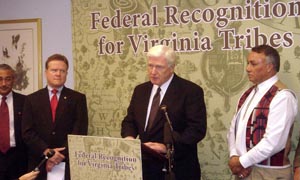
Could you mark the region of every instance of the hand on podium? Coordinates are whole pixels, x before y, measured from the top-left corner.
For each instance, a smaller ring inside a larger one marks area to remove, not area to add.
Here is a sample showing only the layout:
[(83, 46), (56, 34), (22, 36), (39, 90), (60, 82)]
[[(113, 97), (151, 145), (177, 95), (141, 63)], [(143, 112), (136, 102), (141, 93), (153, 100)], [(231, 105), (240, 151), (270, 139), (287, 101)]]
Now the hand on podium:
[(164, 144), (153, 142), (148, 142), (144, 143), (144, 145), (157, 152), (158, 153), (165, 154), (167, 151), (166, 146)]
[(148, 155), (158, 159), (158, 160), (165, 161), (166, 159), (165, 152), (166, 154), (166, 148), (164, 144), (157, 143), (151, 142), (146, 142), (148, 143), (143, 143), (141, 144), (141, 148), (142, 152)]

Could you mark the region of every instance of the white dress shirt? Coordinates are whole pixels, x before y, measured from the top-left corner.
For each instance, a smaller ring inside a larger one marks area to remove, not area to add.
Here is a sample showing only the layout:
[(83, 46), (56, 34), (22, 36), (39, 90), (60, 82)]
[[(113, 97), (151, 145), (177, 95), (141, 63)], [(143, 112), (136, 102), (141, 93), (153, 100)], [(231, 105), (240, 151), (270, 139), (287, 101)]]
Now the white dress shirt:
[[(246, 145), (246, 132), (247, 122), (251, 113), (256, 106), (264, 95), (278, 80), (277, 74), (271, 78), (263, 82), (257, 86), (257, 91), (247, 111), (245, 113), (245, 104), (250, 100), (254, 93), (254, 90), (250, 93), (239, 112), (237, 112), (233, 118), (227, 137), (229, 147), (230, 157), (235, 155), (240, 156), (239, 160), (243, 167), (246, 168), (256, 164), (264, 160), (285, 148), (286, 143), (290, 130), (290, 129), (294, 122), (295, 118), (297, 114), (297, 108), (298, 104), (296, 95), (291, 90), (285, 89), (278, 92), (273, 99), (269, 107), (269, 112), (267, 125), (264, 136), (257, 145), (247, 152)], [(256, 165), (258, 166), (267, 167), (262, 165)], [(272, 166), (273, 169), (277, 167)], [(282, 166), (277, 168), (283, 168)]]
[[(9, 113), (9, 123), (10, 139), (10, 147), (15, 147), (16, 145), (15, 135), (14, 124), (14, 116), (13, 99), (12, 92), (11, 92), (5, 97), (7, 97), (6, 102), (8, 107)], [(1, 105), (2, 97), (2, 96), (0, 96), (0, 103)]]

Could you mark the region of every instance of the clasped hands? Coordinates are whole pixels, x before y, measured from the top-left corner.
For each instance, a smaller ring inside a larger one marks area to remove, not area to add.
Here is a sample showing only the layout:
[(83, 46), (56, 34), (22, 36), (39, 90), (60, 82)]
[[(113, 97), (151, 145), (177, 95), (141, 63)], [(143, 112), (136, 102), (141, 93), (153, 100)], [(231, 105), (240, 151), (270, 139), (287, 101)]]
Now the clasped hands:
[[(50, 172), (55, 165), (57, 165), (65, 159), (65, 156), (60, 152), (66, 149), (64, 148), (66, 147), (62, 147), (60, 148), (56, 148), (52, 149), (56, 152), (55, 153), (52, 157), (47, 160), (46, 164), (46, 168), (47, 172)], [(44, 154), (48, 154), (46, 153), (51, 149), (46, 149), (44, 153)]]
[(230, 167), (232, 174), (236, 175), (240, 178), (242, 179), (248, 177), (251, 172), (252, 168), (251, 167), (245, 168), (242, 166), (239, 160), (239, 156), (232, 156), (229, 161), (228, 164), (229, 168)]

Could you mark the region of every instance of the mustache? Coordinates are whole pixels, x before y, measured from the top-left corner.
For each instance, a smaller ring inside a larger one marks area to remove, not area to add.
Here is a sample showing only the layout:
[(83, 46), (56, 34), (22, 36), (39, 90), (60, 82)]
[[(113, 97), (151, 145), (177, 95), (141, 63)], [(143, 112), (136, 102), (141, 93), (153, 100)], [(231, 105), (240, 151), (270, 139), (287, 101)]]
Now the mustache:
[(3, 85), (5, 86), (0, 86), (0, 89), (5, 90), (11, 88), (9, 86)]

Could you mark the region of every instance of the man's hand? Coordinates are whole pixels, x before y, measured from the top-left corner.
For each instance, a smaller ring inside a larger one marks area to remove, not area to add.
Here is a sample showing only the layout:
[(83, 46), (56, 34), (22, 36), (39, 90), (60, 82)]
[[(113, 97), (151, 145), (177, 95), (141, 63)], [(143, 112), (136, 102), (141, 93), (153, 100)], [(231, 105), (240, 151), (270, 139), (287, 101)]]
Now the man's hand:
[(294, 170), (294, 180), (300, 180), (300, 167), (296, 167)]
[(124, 138), (127, 139), (132, 139), (130, 140), (136, 139), (132, 136), (128, 136)]
[(233, 174), (238, 176), (238, 177), (242, 179), (250, 175), (250, 174), (252, 170), (252, 168), (251, 167), (247, 168), (244, 168), (241, 164), (239, 160), (239, 156), (232, 156), (230, 159), (228, 164)]
[(20, 177), (19, 176), (19, 180), (34, 180), (37, 176), (39, 173), (39, 171), (32, 171), (30, 172), (25, 174)]
[(164, 154), (167, 152), (166, 146), (163, 144), (155, 142), (147, 142), (143, 144), (150, 148), (159, 153)]
[(239, 156), (232, 156), (229, 161), (228, 164), (232, 172), (232, 173), (236, 175), (242, 171), (243, 167), (240, 163), (239, 158)]
[(47, 172), (50, 172), (55, 165), (57, 165), (65, 159), (65, 156), (60, 152), (66, 149), (64, 148), (66, 147), (60, 147), (62, 148), (58, 148), (52, 149), (56, 152), (55, 153), (52, 157), (47, 160), (46, 164), (46, 168)]

